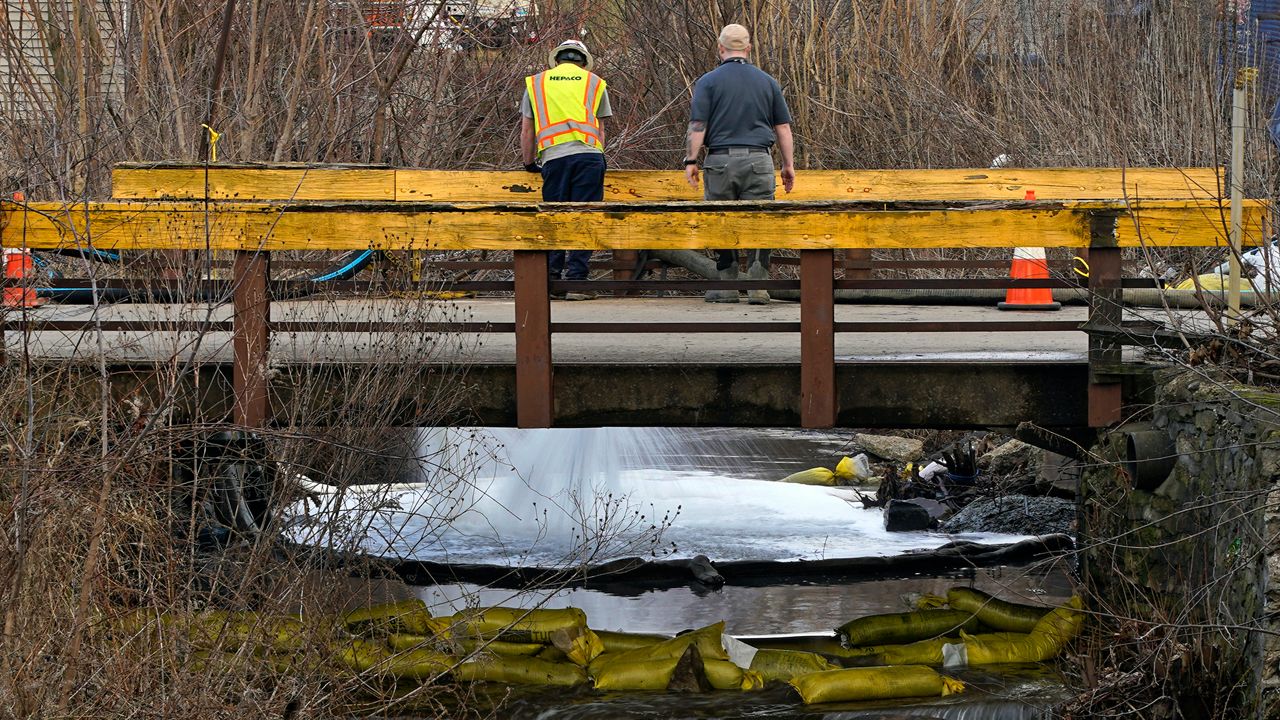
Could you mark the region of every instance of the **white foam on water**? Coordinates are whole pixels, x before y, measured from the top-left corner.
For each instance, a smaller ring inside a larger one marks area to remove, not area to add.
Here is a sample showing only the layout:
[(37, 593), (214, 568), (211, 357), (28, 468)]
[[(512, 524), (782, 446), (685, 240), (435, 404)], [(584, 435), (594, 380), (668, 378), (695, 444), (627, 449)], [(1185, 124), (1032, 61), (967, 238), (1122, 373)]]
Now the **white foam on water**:
[[(356, 536), (362, 549), (380, 555), (444, 562), (543, 566), (603, 562), (621, 557), (684, 558), (703, 553), (714, 561), (823, 559), (890, 555), (939, 546), (956, 539), (1009, 543), (1023, 536), (886, 533), (879, 509), (863, 509), (852, 488), (805, 486), (758, 479), (782, 477), (798, 469), (795, 456), (809, 449), (815, 451), (809, 466), (833, 466), (838, 457), (816, 449), (830, 446), (830, 438), (793, 439), (749, 431), (652, 428), (599, 428), (534, 430), (490, 429), (425, 429), (420, 440), (424, 467), (422, 485), (365, 486), (322, 496), (313, 517), (341, 520), (337, 538)], [(331, 523), (301, 523), (293, 529), (297, 540), (314, 543), (334, 543)], [(792, 456), (786, 462), (768, 460), (771, 451)]]

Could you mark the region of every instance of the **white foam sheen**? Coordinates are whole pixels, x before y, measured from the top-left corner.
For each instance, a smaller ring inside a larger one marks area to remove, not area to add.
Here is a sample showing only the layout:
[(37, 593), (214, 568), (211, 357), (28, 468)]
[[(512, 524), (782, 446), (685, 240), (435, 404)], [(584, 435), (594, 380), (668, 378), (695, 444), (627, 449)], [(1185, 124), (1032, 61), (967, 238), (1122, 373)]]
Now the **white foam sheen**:
[[(833, 466), (839, 455), (822, 446), (822, 438), (790, 438), (747, 430), (702, 430), (655, 428), (518, 429), (424, 429), (421, 453), (430, 460), (421, 486), (365, 487), (322, 498), (324, 509), (342, 508), (340, 518), (363, 531), (362, 548), (375, 554), (444, 562), (525, 565), (596, 563), (627, 556), (678, 558), (704, 554), (714, 561), (818, 559), (892, 555), (941, 545), (958, 538), (937, 533), (887, 533), (879, 509), (863, 509), (851, 488), (828, 488), (779, 483), (759, 477), (780, 478), (805, 466)], [(967, 535), (963, 539), (1005, 543), (1021, 536)], [(327, 540), (301, 525), (294, 536), (309, 543)]]

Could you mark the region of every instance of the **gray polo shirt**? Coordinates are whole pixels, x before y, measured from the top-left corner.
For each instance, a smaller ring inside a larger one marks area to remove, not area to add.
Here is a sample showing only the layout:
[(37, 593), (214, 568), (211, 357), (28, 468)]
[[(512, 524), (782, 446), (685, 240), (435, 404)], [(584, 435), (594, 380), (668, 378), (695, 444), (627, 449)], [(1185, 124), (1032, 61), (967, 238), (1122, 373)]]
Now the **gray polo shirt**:
[(703, 75), (695, 85), (692, 102), (691, 120), (706, 122), (705, 145), (710, 149), (739, 146), (769, 148), (777, 141), (773, 126), (791, 123), (791, 117), (779, 84), (773, 77), (741, 58), (732, 58), (721, 63), (719, 67)]
[[(576, 140), (563, 143), (544, 149), (537, 157), (544, 164), (552, 160), (576, 154), (589, 153), (603, 153), (600, 149)], [(600, 104), (596, 114), (597, 118), (611, 117), (612, 113), (607, 88), (602, 93)], [(523, 117), (533, 119), (533, 110), (527, 87), (520, 102), (520, 110)]]

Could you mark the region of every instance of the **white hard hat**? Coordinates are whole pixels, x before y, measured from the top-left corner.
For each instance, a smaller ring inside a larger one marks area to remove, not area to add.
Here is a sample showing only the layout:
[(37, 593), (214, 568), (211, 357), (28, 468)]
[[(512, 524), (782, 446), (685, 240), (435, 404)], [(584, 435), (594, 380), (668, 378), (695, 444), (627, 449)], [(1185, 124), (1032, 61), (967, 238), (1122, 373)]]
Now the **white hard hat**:
[(586, 59), (585, 69), (590, 71), (594, 64), (594, 58), (583, 42), (572, 39), (561, 42), (558, 46), (551, 50), (548, 56), (548, 62), (550, 67), (554, 67), (560, 64), (556, 59), (557, 55), (564, 50), (572, 50), (581, 53)]

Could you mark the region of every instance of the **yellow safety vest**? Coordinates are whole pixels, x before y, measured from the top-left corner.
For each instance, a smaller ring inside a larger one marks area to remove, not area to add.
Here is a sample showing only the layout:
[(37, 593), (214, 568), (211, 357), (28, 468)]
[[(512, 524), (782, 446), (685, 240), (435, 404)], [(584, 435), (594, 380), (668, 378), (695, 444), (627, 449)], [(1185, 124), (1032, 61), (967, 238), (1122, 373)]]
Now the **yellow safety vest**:
[(599, 120), (596, 115), (606, 87), (605, 81), (598, 76), (572, 63), (562, 63), (554, 68), (526, 78), (526, 87), (533, 110), (537, 152), (539, 156), (546, 148), (575, 140), (602, 150)]

